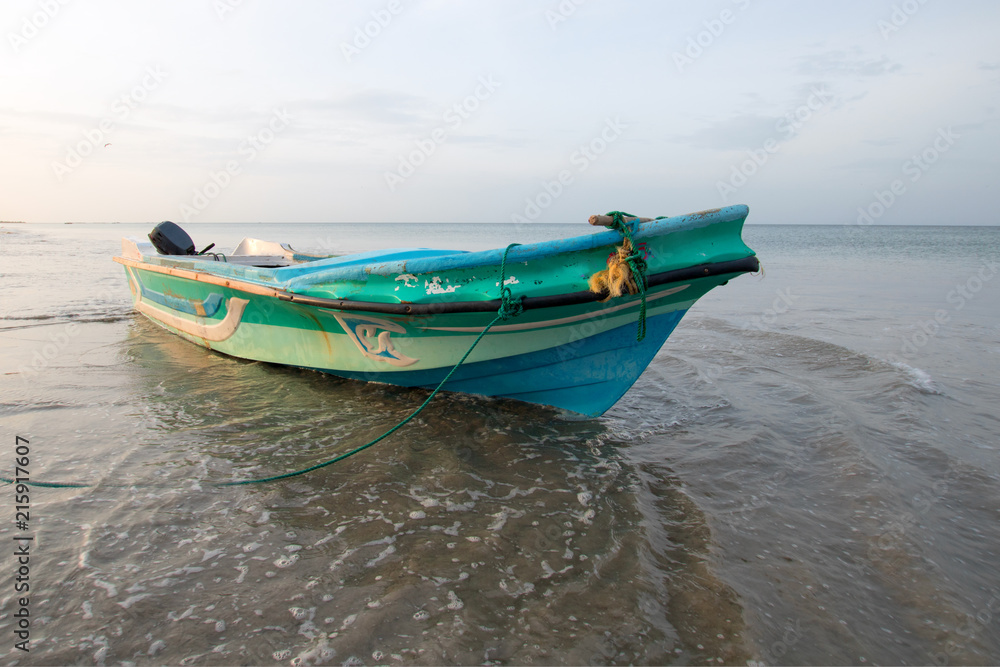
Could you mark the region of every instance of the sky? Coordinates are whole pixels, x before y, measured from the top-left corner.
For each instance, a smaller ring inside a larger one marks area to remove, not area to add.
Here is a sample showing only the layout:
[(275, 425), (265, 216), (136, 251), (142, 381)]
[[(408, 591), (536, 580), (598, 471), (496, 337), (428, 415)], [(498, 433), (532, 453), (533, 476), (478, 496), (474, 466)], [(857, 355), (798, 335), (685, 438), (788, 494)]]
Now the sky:
[(592, 214), (621, 209), (642, 216), (674, 215), (732, 204), (749, 204), (751, 224), (1000, 224), (996, 206), (986, 198), (1000, 178), (1000, 4), (994, 0), (712, 0), (707, 2), (578, 0), (360, 0), (352, 2), (242, 0), (5, 0), (0, 8), (0, 219), (34, 222), (337, 222), (475, 222), (582, 223)]

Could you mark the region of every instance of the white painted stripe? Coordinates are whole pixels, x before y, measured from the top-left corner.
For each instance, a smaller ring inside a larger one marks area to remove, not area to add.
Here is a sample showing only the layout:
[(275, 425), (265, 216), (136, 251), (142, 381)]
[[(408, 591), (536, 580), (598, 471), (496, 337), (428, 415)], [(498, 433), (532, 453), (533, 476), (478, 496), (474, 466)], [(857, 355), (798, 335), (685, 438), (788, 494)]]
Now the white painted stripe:
[[(580, 315), (537, 322), (494, 326), (490, 332), (520, 331), (545, 328), (589, 319), (602, 318), (612, 313), (634, 307), (638, 307), (639, 303), (635, 302)], [(476, 333), (481, 331), (483, 327), (418, 327), (423, 330)], [(679, 287), (672, 288), (652, 296), (647, 296), (647, 302), (654, 301), (672, 295), (690, 287), (690, 285), (684, 285)]]
[(155, 307), (139, 298), (136, 303), (136, 309), (155, 320), (190, 335), (213, 342), (224, 341), (233, 335), (241, 322), (242, 316), (248, 300), (232, 297), (227, 302), (225, 318), (217, 323), (209, 325), (179, 317)]

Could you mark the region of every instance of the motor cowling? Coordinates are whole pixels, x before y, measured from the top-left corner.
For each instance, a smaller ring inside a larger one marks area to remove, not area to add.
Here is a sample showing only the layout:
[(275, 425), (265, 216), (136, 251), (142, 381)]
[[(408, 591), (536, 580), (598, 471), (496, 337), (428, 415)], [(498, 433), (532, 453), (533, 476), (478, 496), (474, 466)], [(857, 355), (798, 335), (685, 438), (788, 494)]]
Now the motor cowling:
[(166, 255), (196, 255), (194, 241), (180, 226), (170, 221), (163, 221), (157, 225), (148, 236), (158, 253)]

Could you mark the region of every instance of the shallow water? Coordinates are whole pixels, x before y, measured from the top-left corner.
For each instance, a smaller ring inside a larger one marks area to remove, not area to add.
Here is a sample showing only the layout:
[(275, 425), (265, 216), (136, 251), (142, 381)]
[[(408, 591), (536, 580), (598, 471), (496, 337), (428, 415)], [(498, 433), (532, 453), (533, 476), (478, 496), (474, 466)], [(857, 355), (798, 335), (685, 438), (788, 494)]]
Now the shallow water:
[[(325, 375), (222, 357), (187, 343), (132, 313), (122, 269), (109, 261), (122, 235), (149, 231), (134, 225), (8, 225), (1, 227), (0, 414), (4, 471), (14, 468), (15, 435), (29, 439), (33, 479), (93, 482), (93, 489), (32, 489), (30, 530), (16, 530), (11, 487), (2, 506), (0, 538), (31, 534), (31, 653), (14, 650), (17, 601), (10, 586), (0, 596), (0, 631), (18, 664), (440, 664), (812, 663), (977, 664), (1000, 662), (1000, 553), (999, 403), (1000, 282), (990, 270), (1000, 253), (999, 228), (748, 227), (744, 236), (765, 262), (766, 277), (743, 276), (699, 301), (624, 400), (598, 421), (574, 421), (543, 407), (445, 393), (403, 431), (362, 454), (305, 476), (258, 486), (219, 488), (212, 484), (298, 469), (362, 444), (397, 423), (427, 396), (425, 391), (349, 382)], [(196, 225), (196, 243), (233, 246), (243, 234), (290, 241), (300, 250), (348, 251), (402, 245), (486, 248), (577, 233), (577, 226), (332, 225)], [(16, 559), (8, 554), (0, 563), (12, 576)]]

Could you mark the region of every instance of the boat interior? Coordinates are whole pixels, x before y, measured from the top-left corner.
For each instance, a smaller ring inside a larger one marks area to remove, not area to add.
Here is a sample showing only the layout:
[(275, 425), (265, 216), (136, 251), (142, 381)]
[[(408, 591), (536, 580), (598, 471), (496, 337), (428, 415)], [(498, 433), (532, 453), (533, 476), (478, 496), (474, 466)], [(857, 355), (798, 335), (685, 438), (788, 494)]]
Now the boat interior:
[(153, 256), (183, 260), (197, 259), (264, 268), (278, 268), (333, 257), (333, 255), (308, 255), (297, 252), (288, 244), (249, 238), (243, 238), (231, 253), (213, 252), (214, 243), (197, 252), (191, 238), (181, 227), (170, 221), (164, 221), (157, 225), (149, 235), (150, 242), (146, 243), (131, 237), (123, 239), (122, 253), (124, 257), (135, 259)]

